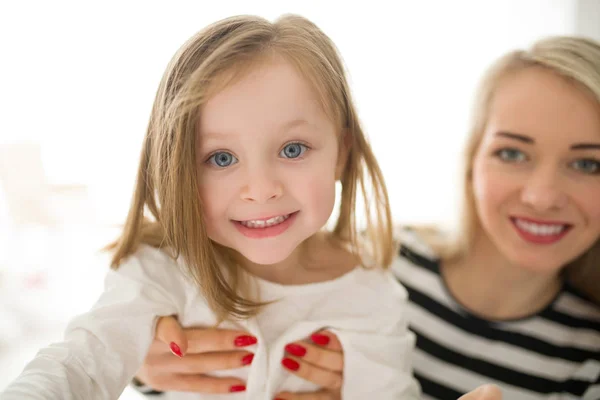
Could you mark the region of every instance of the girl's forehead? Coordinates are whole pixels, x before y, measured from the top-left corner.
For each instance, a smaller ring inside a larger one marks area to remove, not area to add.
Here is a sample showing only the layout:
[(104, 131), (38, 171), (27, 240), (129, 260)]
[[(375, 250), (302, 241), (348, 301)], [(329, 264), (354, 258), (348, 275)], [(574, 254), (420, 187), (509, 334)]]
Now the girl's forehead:
[(280, 60), (267, 63), (258, 64), (240, 74), (231, 73), (224, 78), (229, 80), (226, 85), (222, 85), (221, 90), (215, 92), (200, 108), (200, 132), (206, 132), (217, 130), (230, 130), (234, 127), (239, 128), (245, 125), (262, 126), (266, 129), (273, 126), (288, 124), (294, 121), (304, 121), (309, 124), (319, 124), (324, 119), (330, 120), (323, 107), (319, 97), (308, 80), (297, 69), (294, 65), (284, 60)]

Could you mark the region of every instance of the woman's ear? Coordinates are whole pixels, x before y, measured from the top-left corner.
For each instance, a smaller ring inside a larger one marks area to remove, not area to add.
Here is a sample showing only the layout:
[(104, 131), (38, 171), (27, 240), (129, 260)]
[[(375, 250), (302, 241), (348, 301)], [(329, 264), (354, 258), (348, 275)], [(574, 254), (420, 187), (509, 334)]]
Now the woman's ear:
[(348, 157), (350, 153), (352, 146), (353, 138), (350, 132), (346, 129), (341, 132), (340, 138), (338, 154), (335, 175), (335, 180), (340, 180), (347, 163)]

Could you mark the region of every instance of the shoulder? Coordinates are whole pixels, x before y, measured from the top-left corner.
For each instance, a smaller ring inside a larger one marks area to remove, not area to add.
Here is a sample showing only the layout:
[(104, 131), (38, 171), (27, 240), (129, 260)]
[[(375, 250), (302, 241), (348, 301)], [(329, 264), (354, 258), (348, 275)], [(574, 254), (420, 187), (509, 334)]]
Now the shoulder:
[(444, 235), (441, 231), (428, 228), (426, 229), (421, 229), (417, 227), (405, 226), (399, 226), (394, 229), (394, 237), (401, 249), (419, 256), (434, 260), (438, 258), (438, 254), (427, 239), (434, 237), (441, 239)]
[(142, 243), (135, 252), (123, 260), (123, 262), (114, 270), (109, 273), (108, 279), (125, 279), (141, 283), (154, 284), (160, 286), (175, 287), (179, 287), (186, 284), (187, 280), (183, 273), (182, 260), (174, 258), (172, 254), (167, 250), (156, 248)]
[(365, 293), (368, 297), (383, 298), (387, 297), (402, 300), (407, 298), (407, 292), (396, 280), (391, 270), (375, 267), (359, 267), (351, 272), (353, 278), (350, 284), (353, 288), (353, 293)]
[(596, 333), (600, 352), (600, 306), (594, 302), (587, 296), (575, 288), (568, 284), (566, 284), (561, 294), (556, 299), (552, 306), (554, 316), (563, 316), (561, 322), (572, 327), (576, 327), (590, 330)]
[(438, 273), (439, 267), (439, 257), (435, 250), (429, 244), (418, 230), (406, 227), (399, 227), (395, 232), (395, 237), (399, 244), (397, 256), (392, 265), (392, 271), (398, 277), (414, 272), (416, 270), (428, 270), (434, 273)]

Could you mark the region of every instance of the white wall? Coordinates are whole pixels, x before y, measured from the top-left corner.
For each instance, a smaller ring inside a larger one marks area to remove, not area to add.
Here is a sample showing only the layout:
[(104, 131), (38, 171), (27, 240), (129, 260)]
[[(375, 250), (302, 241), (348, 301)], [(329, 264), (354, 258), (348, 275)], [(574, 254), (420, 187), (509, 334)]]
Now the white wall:
[(576, 20), (575, 29), (576, 33), (582, 35), (590, 37), (596, 40), (600, 40), (600, 1), (596, 0), (577, 0), (576, 9)]

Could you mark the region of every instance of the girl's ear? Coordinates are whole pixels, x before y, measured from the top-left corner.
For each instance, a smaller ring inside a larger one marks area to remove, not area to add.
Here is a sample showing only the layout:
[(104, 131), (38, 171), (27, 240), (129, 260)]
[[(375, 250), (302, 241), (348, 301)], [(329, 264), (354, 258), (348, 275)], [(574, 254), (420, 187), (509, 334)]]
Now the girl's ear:
[(340, 141), (337, 161), (335, 175), (335, 180), (340, 180), (347, 163), (348, 158), (352, 145), (352, 137), (351, 133), (347, 130), (342, 130), (340, 137)]

